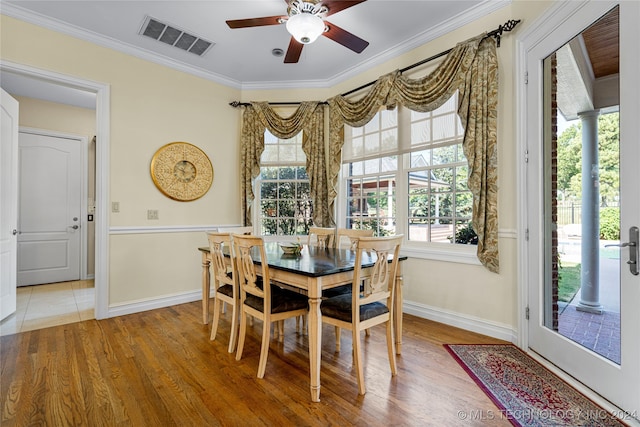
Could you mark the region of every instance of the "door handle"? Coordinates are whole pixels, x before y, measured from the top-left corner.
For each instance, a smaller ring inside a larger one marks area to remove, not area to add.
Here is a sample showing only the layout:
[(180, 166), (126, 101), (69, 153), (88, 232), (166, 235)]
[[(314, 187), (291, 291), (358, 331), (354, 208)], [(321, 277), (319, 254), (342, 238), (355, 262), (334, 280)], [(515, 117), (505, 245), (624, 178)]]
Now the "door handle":
[(76, 230), (80, 227), (77, 225), (74, 225), (72, 226), (69, 227), (73, 229)]
[(629, 247), (629, 259), (626, 263), (629, 265), (630, 271), (633, 275), (639, 275), (638, 264), (638, 246), (640, 231), (638, 227), (632, 226), (629, 230), (629, 241), (618, 244), (613, 244), (605, 245), (605, 247), (609, 247), (613, 246), (622, 248), (625, 247)]

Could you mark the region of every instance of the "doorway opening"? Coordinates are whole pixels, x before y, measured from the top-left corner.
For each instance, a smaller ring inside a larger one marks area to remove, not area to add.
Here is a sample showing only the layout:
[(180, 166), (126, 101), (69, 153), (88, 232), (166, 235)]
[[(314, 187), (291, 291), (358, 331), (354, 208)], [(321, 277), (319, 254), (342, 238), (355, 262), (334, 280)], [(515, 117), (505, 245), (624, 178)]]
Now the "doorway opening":
[(12, 74), (24, 78), (30, 79), (34, 82), (48, 85), (60, 92), (73, 93), (92, 96), (95, 108), (95, 180), (95, 198), (93, 204), (93, 222), (95, 230), (95, 242), (93, 246), (94, 268), (93, 280), (94, 292), (94, 313), (96, 319), (108, 318), (108, 236), (109, 212), (107, 208), (108, 196), (109, 132), (109, 116), (110, 90), (108, 85), (92, 81), (85, 80), (49, 71), (6, 61), (1, 61), (0, 66), (0, 71), (4, 75)]

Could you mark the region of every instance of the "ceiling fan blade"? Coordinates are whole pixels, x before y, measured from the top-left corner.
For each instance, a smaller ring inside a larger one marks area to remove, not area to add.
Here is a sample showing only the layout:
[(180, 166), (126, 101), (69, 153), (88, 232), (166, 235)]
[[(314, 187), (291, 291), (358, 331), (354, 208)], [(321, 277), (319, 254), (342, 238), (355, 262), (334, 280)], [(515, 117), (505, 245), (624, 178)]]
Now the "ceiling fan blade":
[(361, 53), (370, 43), (341, 28), (329, 22), (325, 21), (325, 22), (329, 30), (321, 34), (352, 50), (357, 53)]
[(297, 63), (301, 55), (302, 49), (304, 45), (300, 43), (293, 37), (291, 37), (290, 43), (283, 63)]
[(356, 5), (362, 3), (367, 0), (355, 0), (351, 1), (331, 0), (325, 0), (320, 2), (330, 10), (325, 16), (329, 16), (333, 14)]
[(247, 19), (231, 20), (227, 20), (226, 22), (229, 27), (233, 29), (240, 28), (255, 27), (260, 26), (277, 25), (281, 24), (280, 19), (285, 19), (289, 17), (285, 16), (270, 16), (272, 17), (251, 18)]

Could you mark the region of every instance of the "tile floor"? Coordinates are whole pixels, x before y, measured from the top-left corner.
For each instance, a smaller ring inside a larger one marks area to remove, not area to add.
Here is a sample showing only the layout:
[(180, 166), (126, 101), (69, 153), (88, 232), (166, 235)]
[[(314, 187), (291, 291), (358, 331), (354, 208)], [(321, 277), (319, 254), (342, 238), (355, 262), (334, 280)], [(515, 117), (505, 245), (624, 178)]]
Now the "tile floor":
[(93, 279), (84, 281), (74, 281), (21, 287), (17, 288), (17, 311), (0, 323), (0, 336), (82, 321), (94, 318), (95, 293)]

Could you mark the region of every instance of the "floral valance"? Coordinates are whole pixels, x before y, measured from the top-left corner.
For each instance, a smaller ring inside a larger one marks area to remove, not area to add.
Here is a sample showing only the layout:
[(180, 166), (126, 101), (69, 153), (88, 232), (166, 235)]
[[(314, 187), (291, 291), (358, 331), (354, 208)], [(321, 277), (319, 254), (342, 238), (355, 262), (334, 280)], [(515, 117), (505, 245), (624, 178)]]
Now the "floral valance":
[(495, 39), (481, 35), (456, 46), (434, 72), (422, 78), (412, 79), (404, 76), (398, 71), (380, 77), (364, 97), (356, 101), (350, 101), (340, 95), (328, 100), (330, 115), (329, 158), (329, 210), (333, 212), (344, 141), (344, 125), (362, 126), (371, 120), (382, 107), (393, 108), (397, 105), (402, 105), (412, 110), (423, 112), (435, 110), (459, 91), (458, 113), (465, 129), (463, 148), (469, 164), (468, 184), (473, 196), (473, 227), (479, 239), (477, 254), (480, 261), (491, 271), (499, 272), (497, 204), (497, 115), (498, 71)]
[(328, 211), (328, 189), (326, 177), (325, 145), (324, 140), (324, 108), (317, 102), (302, 102), (295, 112), (290, 116), (284, 118), (279, 115), (265, 102), (252, 102), (244, 111), (242, 123), (241, 168), (242, 213), (245, 225), (250, 225), (252, 221), (251, 207), (255, 196), (253, 190), (253, 181), (260, 173), (260, 160), (264, 147), (264, 133), (266, 128), (276, 137), (286, 139), (303, 132), (302, 148), (306, 155), (306, 167), (310, 182), (310, 192), (314, 207), (314, 223), (320, 226), (331, 223), (331, 216)]
[(473, 195), (473, 227), (478, 237), (477, 257), (490, 271), (499, 272), (497, 196), (497, 130), (498, 70), (495, 39), (484, 34), (455, 46), (434, 72), (422, 78), (412, 79), (404, 76), (398, 71), (380, 77), (362, 99), (351, 101), (340, 95), (329, 99), (329, 156), (328, 171), (325, 162), (324, 135), (324, 111), (318, 102), (303, 102), (292, 116), (285, 118), (281, 117), (265, 102), (255, 102), (246, 107), (243, 117), (241, 159), (242, 212), (246, 226), (251, 224), (251, 205), (254, 199), (252, 182), (260, 174), (260, 157), (264, 149), (264, 132), (266, 128), (279, 138), (290, 138), (303, 130), (303, 149), (307, 157), (307, 170), (310, 180), (312, 197), (314, 204), (314, 223), (319, 226), (334, 225), (333, 215), (344, 140), (344, 124), (359, 127), (369, 122), (382, 107), (393, 108), (400, 104), (414, 111), (425, 112), (435, 110), (451, 98), (455, 92), (459, 92), (458, 114), (465, 130), (463, 149), (469, 165), (468, 185)]

